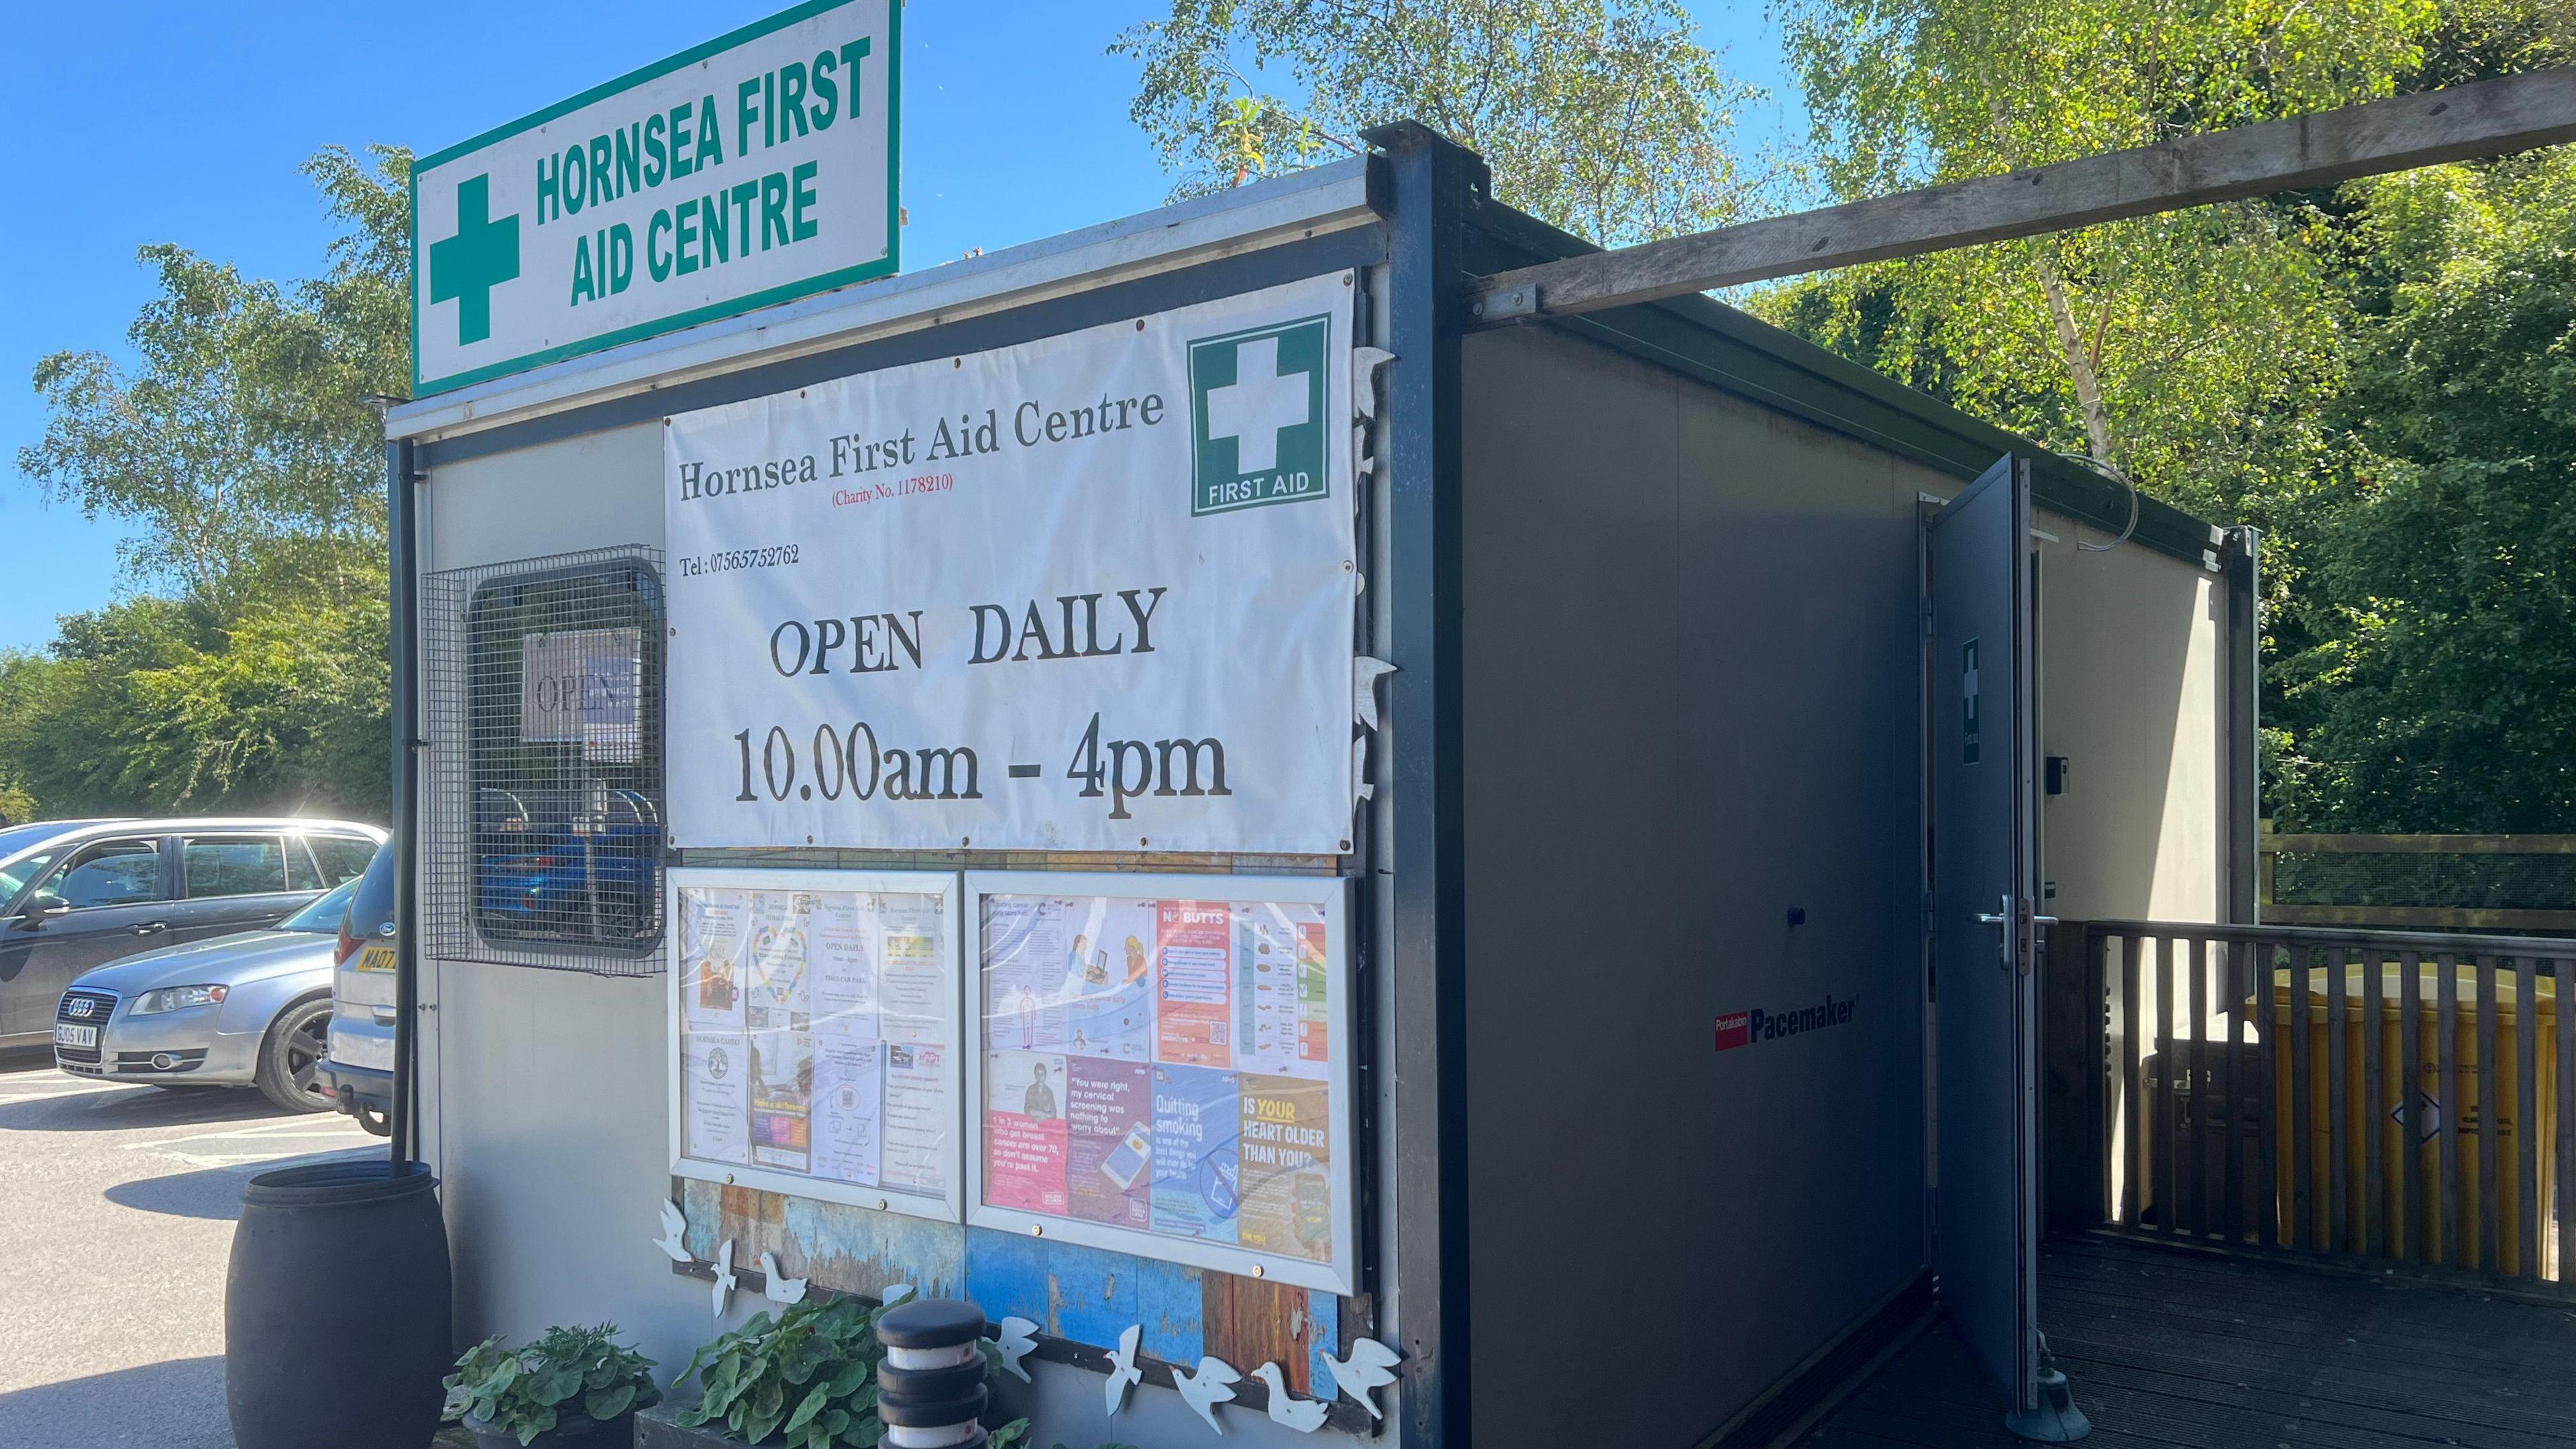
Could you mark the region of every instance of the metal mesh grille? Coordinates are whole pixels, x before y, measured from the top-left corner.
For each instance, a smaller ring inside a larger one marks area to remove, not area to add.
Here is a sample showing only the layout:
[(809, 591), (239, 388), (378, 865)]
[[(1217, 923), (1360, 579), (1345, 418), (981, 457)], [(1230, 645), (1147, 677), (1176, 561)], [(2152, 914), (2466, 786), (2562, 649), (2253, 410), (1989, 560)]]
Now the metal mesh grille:
[(425, 579), (421, 606), (426, 727), (422, 851), (426, 948), (440, 957), (617, 975), (646, 975), (660, 970), (664, 798), (662, 744), (665, 625), (659, 553), (641, 546), (542, 557), (433, 575)]

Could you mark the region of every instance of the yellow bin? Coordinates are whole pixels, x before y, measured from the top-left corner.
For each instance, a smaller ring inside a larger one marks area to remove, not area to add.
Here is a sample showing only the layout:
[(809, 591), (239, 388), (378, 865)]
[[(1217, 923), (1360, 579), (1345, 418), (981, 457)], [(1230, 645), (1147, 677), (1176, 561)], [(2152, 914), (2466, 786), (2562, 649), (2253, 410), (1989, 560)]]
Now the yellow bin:
[[(2438, 995), (2443, 985), (2441, 964), (2427, 960), (2418, 968), (2420, 1078), (2406, 1091), (2402, 1035), (2404, 966), (2381, 962), (2382, 1101), (2367, 1104), (2363, 1033), (2369, 964), (2346, 965), (2345, 1121), (2381, 1132), (2384, 1241), (2391, 1256), (2413, 1259), (2417, 1252), (2399, 1185), (2404, 1165), (2414, 1166), (2416, 1204), (2440, 1222), (2440, 1132), (2445, 1123), (2456, 1124), (2460, 1219), (2448, 1232), (2448, 1265), (2474, 1269), (2481, 1263), (2483, 1214), (2477, 1152), (2481, 1139), (2495, 1158), (2500, 1230), (2496, 1266), (2507, 1275), (2521, 1273), (2521, 1182), (2525, 1124), (2517, 1121), (2519, 1055), (2517, 979), (2510, 970), (2495, 973), (2496, 1105), (2491, 1116), (2479, 1098), (2476, 965), (2456, 964), (2454, 1033), (2455, 1091), (2446, 1099), (2440, 1073)], [(2330, 1236), (2332, 1185), (2329, 1049), (2329, 965), (2316, 964), (2309, 971), (2311, 1226), (2306, 1241), (2358, 1252), (2366, 1245), (2364, 1203), (2368, 1194), (2364, 1130), (2347, 1131), (2347, 1241), (2336, 1246)], [(2557, 1023), (2552, 979), (2534, 977), (2537, 1090), (2538, 1191), (2544, 1273), (2558, 1254), (2548, 1222), (2555, 1189)], [(2283, 967), (2274, 976), (2276, 1109), (2286, 1135), (2292, 1119), (2291, 972)], [(2295, 1210), (2292, 1192), (2293, 1156), (2287, 1150), (2278, 1155), (2276, 1188), (2285, 1238)]]

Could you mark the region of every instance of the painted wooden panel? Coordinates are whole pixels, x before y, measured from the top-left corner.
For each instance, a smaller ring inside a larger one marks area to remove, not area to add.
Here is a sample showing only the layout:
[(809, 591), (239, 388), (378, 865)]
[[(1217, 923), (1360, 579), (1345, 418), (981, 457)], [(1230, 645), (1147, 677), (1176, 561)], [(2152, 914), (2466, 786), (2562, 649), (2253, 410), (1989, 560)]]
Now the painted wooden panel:
[(1164, 1360), (1192, 1364), (1209, 1351), (1204, 1333), (1204, 1293), (1199, 1270), (1108, 1251), (979, 1228), (967, 1229), (966, 1274), (968, 1293), (992, 1319), (1014, 1314), (1037, 1322), (1045, 1335), (1097, 1347), (1113, 1346), (1127, 1325), (1142, 1325), (1142, 1351)]

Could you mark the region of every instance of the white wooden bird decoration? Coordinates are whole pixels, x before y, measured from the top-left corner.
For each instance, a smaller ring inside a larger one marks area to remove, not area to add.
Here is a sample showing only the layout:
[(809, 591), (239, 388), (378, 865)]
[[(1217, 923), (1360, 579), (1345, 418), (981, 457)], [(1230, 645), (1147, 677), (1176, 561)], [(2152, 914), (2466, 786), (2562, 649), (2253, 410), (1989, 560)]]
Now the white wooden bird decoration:
[(1374, 419), (1377, 411), (1376, 373), (1387, 363), (1395, 359), (1393, 353), (1371, 346), (1359, 346), (1352, 349), (1352, 381), (1351, 394), (1355, 409), (1360, 417)]
[(786, 1278), (773, 1251), (763, 1251), (759, 1258), (759, 1266), (765, 1277), (764, 1295), (768, 1300), (784, 1305), (797, 1303), (803, 1299), (807, 1290), (807, 1280)]
[(997, 1344), (1004, 1370), (1026, 1382), (1031, 1382), (1030, 1376), (1019, 1362), (1036, 1348), (1034, 1334), (1039, 1324), (1018, 1316), (1007, 1316), (998, 1324), (1000, 1332)]
[(1132, 1387), (1141, 1382), (1142, 1373), (1135, 1363), (1141, 1337), (1141, 1325), (1131, 1325), (1122, 1331), (1116, 1348), (1108, 1354), (1110, 1369), (1105, 1385), (1106, 1412), (1113, 1417), (1120, 1412)]
[(719, 1247), (714, 1264), (713, 1307), (714, 1314), (720, 1321), (726, 1311), (730, 1296), (738, 1281), (733, 1270), (735, 1242), (728, 1237)]
[(1254, 1376), (1264, 1382), (1269, 1392), (1267, 1411), (1269, 1419), (1302, 1433), (1313, 1433), (1324, 1423), (1329, 1405), (1324, 1401), (1291, 1398), (1281, 1368), (1275, 1362), (1264, 1364), (1254, 1370)]
[(1175, 1385), (1185, 1402), (1218, 1434), (1225, 1432), (1215, 1414), (1216, 1406), (1237, 1397), (1231, 1385), (1241, 1381), (1240, 1373), (1224, 1361), (1213, 1356), (1202, 1356), (1195, 1374), (1177, 1368), (1173, 1370)]
[(1379, 728), (1379, 712), (1375, 690), (1378, 680), (1384, 676), (1398, 671), (1398, 667), (1380, 660), (1362, 655), (1353, 659), (1353, 692), (1354, 722), (1374, 731)]
[(1370, 1395), (1375, 1390), (1394, 1382), (1393, 1368), (1402, 1360), (1398, 1352), (1375, 1340), (1363, 1337), (1352, 1340), (1346, 1358), (1325, 1357), (1325, 1362), (1331, 1373), (1338, 1393), (1356, 1402), (1374, 1418), (1382, 1418), (1381, 1411)]
[(658, 1204), (664, 1235), (653, 1242), (675, 1263), (687, 1263), (693, 1261), (693, 1255), (685, 1243), (687, 1223), (682, 1211), (668, 1200), (661, 1200)]

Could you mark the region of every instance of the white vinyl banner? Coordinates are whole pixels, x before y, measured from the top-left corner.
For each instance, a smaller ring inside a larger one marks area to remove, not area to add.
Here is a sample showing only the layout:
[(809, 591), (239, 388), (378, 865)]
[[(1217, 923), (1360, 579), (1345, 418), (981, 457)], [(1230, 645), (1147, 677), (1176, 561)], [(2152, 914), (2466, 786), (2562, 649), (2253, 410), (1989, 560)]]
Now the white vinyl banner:
[(990, 352), (917, 363), (670, 418), (664, 458), (670, 613), (668, 762), (672, 837), (684, 845), (1330, 854), (1346, 850), (1352, 812), (1352, 671), (1356, 568), (1350, 403), (1352, 275), (1335, 274)]

